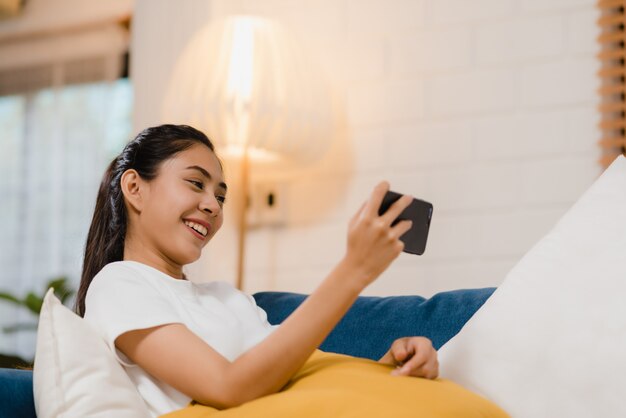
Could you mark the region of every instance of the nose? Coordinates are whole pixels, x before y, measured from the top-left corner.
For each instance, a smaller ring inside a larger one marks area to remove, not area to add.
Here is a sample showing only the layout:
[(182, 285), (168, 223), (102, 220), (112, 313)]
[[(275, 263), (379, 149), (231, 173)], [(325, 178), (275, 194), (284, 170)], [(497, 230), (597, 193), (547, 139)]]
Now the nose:
[(211, 214), (215, 216), (221, 211), (221, 207), (216, 197), (211, 194), (207, 194), (202, 200), (200, 204), (200, 210), (207, 213)]

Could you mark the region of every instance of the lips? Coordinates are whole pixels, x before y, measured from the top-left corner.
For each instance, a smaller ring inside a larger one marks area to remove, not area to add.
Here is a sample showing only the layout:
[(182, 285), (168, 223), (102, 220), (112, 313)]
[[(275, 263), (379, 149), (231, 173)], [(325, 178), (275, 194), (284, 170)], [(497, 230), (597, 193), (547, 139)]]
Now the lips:
[(192, 233), (198, 238), (204, 240), (208, 236), (211, 229), (210, 224), (205, 221), (197, 219), (184, 219), (183, 222)]

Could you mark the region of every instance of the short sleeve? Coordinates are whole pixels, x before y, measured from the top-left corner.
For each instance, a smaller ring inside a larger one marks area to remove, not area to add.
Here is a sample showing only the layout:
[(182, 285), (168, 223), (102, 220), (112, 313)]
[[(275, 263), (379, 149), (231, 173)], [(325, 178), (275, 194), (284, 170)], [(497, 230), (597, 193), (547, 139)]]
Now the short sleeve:
[(115, 347), (114, 342), (118, 336), (128, 331), (153, 327), (170, 323), (182, 323), (180, 316), (164, 294), (156, 287), (141, 272), (122, 265), (108, 265), (93, 278), (88, 290), (85, 302), (85, 319), (95, 326), (119, 361), (126, 366), (136, 366), (133, 362)]
[(272, 325), (268, 320), (268, 316), (265, 310), (258, 306), (255, 299), (252, 295), (244, 294), (252, 306), (256, 313), (262, 325), (269, 330), (272, 331), (279, 327), (279, 325)]

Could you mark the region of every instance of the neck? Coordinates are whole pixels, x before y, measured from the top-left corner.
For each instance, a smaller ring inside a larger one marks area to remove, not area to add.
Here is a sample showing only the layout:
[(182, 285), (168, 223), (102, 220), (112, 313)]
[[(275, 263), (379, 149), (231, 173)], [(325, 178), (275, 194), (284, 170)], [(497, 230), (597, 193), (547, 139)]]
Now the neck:
[(124, 246), (123, 261), (136, 261), (154, 268), (164, 273), (173, 278), (181, 280), (187, 280), (182, 270), (182, 265), (176, 263), (170, 260), (167, 260), (158, 254), (146, 249), (147, 247), (135, 242), (127, 235)]

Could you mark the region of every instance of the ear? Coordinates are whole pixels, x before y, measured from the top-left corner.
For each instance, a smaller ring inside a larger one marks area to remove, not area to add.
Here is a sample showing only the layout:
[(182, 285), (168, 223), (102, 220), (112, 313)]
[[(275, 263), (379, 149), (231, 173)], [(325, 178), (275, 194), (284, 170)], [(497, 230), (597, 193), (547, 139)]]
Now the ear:
[(124, 172), (121, 177), (120, 182), (121, 189), (126, 201), (130, 207), (138, 212), (142, 212), (143, 203), (142, 194), (144, 191), (144, 181), (139, 175), (137, 171), (133, 169), (129, 169)]

